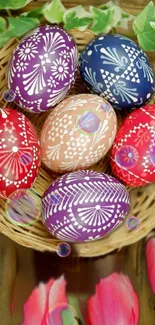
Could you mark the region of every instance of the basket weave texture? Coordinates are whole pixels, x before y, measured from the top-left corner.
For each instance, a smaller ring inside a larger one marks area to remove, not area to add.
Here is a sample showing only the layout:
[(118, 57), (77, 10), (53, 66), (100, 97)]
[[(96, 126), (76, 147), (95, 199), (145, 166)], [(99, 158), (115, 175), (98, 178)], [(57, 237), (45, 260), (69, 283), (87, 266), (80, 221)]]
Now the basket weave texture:
[[(75, 255), (86, 257), (91, 257), (103, 255), (114, 250), (133, 243), (146, 236), (155, 226), (155, 184), (151, 184), (147, 186), (139, 188), (129, 188), (131, 199), (131, 207), (129, 216), (137, 216), (140, 221), (140, 227), (134, 231), (127, 229), (125, 221), (118, 229), (102, 239), (97, 241), (84, 243), (72, 244), (72, 250)], [(5, 201), (0, 198), (0, 232), (19, 244), (26, 247), (32, 248), (39, 251), (48, 251), (55, 252), (60, 241), (50, 235), (46, 230), (40, 220), (28, 228), (27, 226), (18, 226), (11, 223), (5, 213)], [(0, 50), (0, 94), (7, 88), (5, 76), (8, 62), (12, 54), (13, 50), (17, 44), (18, 40), (12, 39)], [(47, 188), (58, 175), (55, 174), (48, 170), (42, 164), (38, 178), (32, 189), (35, 193), (41, 197)], [(70, 31), (78, 47), (80, 53), (94, 37), (93, 33), (88, 30), (82, 32), (75, 30)], [(33, 114), (24, 111), (24, 114), (28, 117), (35, 126), (39, 133), (46, 118), (49, 113)], [(89, 169), (107, 173), (111, 173), (108, 154), (98, 163)], [(81, 79), (79, 72), (76, 82), (69, 95), (71, 95), (88, 92), (87, 91)], [(45, 1), (37, 1), (30, 3), (25, 10), (31, 10), (45, 3)], [(62, 1), (66, 7), (70, 7), (74, 5), (82, 4), (80, 0), (72, 1)], [(102, 1), (90, 0), (92, 1), (85, 0), (83, 5), (98, 5), (104, 2)], [(4, 101), (1, 101), (1, 107), (8, 107), (17, 109), (17, 106), (13, 103), (6, 104)], [(153, 64), (155, 63), (155, 56), (151, 52), (150, 57)], [(119, 124), (121, 123), (123, 117), (117, 112)], [(138, 7), (142, 5), (142, 1), (139, 0)], [(153, 101), (155, 104), (155, 97)]]

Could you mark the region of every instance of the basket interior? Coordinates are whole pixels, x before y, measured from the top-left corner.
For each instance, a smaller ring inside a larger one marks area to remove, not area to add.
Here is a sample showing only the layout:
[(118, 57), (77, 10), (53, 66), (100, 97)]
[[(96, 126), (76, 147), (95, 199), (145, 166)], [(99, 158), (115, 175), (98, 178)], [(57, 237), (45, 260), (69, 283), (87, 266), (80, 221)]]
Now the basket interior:
[[(123, 246), (131, 244), (137, 241), (148, 234), (155, 226), (154, 210), (155, 204), (155, 184), (151, 184), (147, 186), (139, 188), (129, 188), (131, 199), (131, 208), (128, 216), (135, 216), (139, 218), (140, 222), (139, 228), (134, 231), (128, 229), (125, 222), (116, 230), (104, 238), (97, 241), (89, 242), (85, 243), (71, 244), (73, 255), (77, 255), (85, 257), (90, 257), (103, 255), (116, 249), (119, 249)], [(50, 235), (46, 230), (40, 220), (31, 226), (18, 226), (10, 222), (5, 212), (5, 201), (0, 198), (0, 232), (21, 245), (35, 249), (39, 251), (55, 251), (60, 241)], [(0, 93), (7, 89), (6, 80), (6, 75), (7, 65), (14, 49), (17, 44), (18, 40), (12, 39), (0, 50)], [(56, 177), (60, 176), (47, 169), (47, 168), (42, 164), (38, 178), (33, 187), (33, 191), (40, 197)], [(31, 121), (35, 126), (39, 134), (45, 120), (49, 113), (34, 114), (23, 111), (13, 103), (6, 103), (1, 99), (1, 107), (8, 107), (16, 109), (23, 112)], [(81, 32), (73, 29), (70, 33), (75, 40), (78, 47), (80, 53), (94, 37), (93, 33), (90, 31)], [(109, 153), (103, 159), (89, 169), (91, 169), (110, 174)], [(69, 95), (71, 95), (88, 92), (82, 81), (79, 72), (78, 74), (76, 82)], [(119, 125), (127, 114), (127, 113), (117, 113)]]

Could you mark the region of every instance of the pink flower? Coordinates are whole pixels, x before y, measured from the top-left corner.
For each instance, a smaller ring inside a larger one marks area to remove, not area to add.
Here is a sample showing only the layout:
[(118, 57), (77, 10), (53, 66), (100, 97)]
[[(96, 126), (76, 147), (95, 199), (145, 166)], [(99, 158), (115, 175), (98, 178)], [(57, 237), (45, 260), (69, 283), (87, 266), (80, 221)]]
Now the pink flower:
[(48, 313), (53, 309), (58, 306), (59, 306), (68, 302), (67, 297), (65, 291), (66, 287), (66, 283), (63, 276), (57, 280), (52, 279), (46, 284), (42, 283), (35, 289), (33, 291), (31, 295), (28, 299), (24, 306), (24, 321), (22, 325), (49, 325), (48, 318)]
[(91, 297), (88, 301), (88, 314), (87, 325), (132, 325), (137, 325), (139, 318), (139, 300), (137, 295), (133, 288), (131, 283), (128, 277), (121, 274), (114, 273), (106, 278), (100, 280), (99, 284), (96, 285), (96, 291), (95, 295)]
[(146, 246), (146, 259), (147, 273), (149, 282), (152, 290), (155, 295), (155, 238), (150, 238), (147, 243)]

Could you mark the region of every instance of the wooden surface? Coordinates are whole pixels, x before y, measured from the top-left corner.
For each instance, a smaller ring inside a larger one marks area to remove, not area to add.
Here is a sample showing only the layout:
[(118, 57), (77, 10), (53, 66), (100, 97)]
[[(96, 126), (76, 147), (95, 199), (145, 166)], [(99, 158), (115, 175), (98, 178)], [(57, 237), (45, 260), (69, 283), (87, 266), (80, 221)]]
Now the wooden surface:
[[(145, 257), (145, 240), (141, 240), (140, 242), (122, 249), (118, 252), (107, 255), (101, 258), (83, 259), (78, 260), (77, 258), (71, 259), (71, 256), (65, 259), (52, 254), (45, 254), (35, 253), (35, 263), (37, 267), (37, 281), (43, 280), (46, 281), (51, 276), (58, 276), (65, 272), (68, 283), (68, 291), (76, 293), (80, 295), (83, 293), (90, 295), (94, 294), (95, 285), (101, 278), (106, 276), (115, 271), (127, 274), (130, 278), (135, 289), (139, 295), (141, 313), (140, 318), (139, 325), (155, 325), (155, 298), (149, 286), (146, 272)], [(45, 264), (48, 267), (45, 269)]]
[[(139, 325), (155, 325), (155, 298), (149, 286), (146, 273), (145, 256), (145, 239), (135, 244), (122, 249), (118, 252), (113, 253), (100, 258), (80, 259), (71, 255), (66, 258), (61, 258), (53, 253), (43, 253), (35, 252), (30, 249), (24, 248), (15, 244), (1, 235), (0, 240), (0, 315), (0, 325), (21, 325), (23, 318), (23, 305), (31, 293), (31, 292), (40, 281), (46, 282), (51, 276), (56, 278), (63, 274), (65, 275), (68, 284), (67, 289), (68, 292), (76, 293), (79, 297), (84, 294), (88, 296), (93, 295), (95, 288), (95, 284), (102, 278), (114, 271), (123, 273), (129, 276), (135, 289), (139, 293), (141, 315)], [(14, 288), (14, 297), (13, 302), (14, 308), (12, 320), (11, 319), (9, 309), (9, 301), (11, 301), (13, 286)], [(15, 250), (17, 253), (17, 268), (15, 262)]]

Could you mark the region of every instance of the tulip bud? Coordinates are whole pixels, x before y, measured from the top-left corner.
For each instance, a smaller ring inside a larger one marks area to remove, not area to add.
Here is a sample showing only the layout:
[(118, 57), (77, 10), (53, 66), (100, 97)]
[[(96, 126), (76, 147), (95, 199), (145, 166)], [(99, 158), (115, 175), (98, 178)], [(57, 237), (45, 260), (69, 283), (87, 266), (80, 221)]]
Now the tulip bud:
[(113, 273), (109, 276), (100, 280), (99, 284), (96, 285), (96, 290), (95, 295), (91, 297), (88, 301), (88, 316), (87, 325), (118, 325), (122, 324), (127, 325), (138, 325), (139, 317), (139, 300), (137, 295), (133, 288), (131, 283), (128, 277), (122, 274)]

